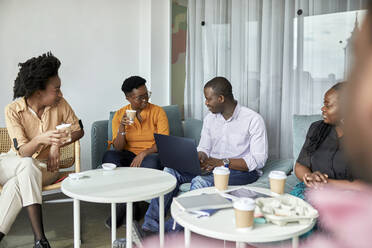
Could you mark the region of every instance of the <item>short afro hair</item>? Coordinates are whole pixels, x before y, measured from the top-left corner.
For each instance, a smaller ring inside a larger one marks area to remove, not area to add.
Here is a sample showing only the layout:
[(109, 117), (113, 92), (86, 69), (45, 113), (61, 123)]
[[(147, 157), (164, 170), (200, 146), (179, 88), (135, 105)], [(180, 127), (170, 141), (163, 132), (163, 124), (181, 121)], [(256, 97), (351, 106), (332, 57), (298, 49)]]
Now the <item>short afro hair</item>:
[(122, 85), (121, 89), (124, 93), (126, 95), (132, 92), (133, 89), (136, 89), (143, 85), (145, 85), (146, 81), (145, 79), (139, 76), (132, 76), (126, 79), (125, 79)]
[(13, 99), (20, 97), (29, 98), (32, 94), (38, 90), (45, 90), (49, 79), (53, 77), (58, 75), (58, 70), (61, 64), (59, 60), (50, 52), (37, 57), (32, 58), (23, 63), (19, 63), (18, 65), (20, 69), (14, 83), (13, 92)]
[(215, 94), (219, 96), (219, 95), (223, 95), (224, 97), (229, 99), (232, 100), (234, 99), (232, 91), (232, 87), (231, 84), (226, 78), (222, 77), (216, 77), (212, 79), (205, 84), (204, 89), (207, 88), (212, 88)]

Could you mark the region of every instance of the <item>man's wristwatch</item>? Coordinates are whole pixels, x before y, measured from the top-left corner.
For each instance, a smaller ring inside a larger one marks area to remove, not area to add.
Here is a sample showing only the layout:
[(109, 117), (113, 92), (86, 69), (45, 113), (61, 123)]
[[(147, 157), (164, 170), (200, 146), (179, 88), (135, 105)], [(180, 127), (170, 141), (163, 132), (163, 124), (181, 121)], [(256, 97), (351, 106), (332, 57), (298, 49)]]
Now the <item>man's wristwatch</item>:
[(223, 159), (223, 161), (224, 167), (229, 168), (230, 162), (231, 161), (227, 158)]
[(120, 131), (117, 133), (123, 136), (127, 133), (124, 131), (125, 132), (120, 132)]

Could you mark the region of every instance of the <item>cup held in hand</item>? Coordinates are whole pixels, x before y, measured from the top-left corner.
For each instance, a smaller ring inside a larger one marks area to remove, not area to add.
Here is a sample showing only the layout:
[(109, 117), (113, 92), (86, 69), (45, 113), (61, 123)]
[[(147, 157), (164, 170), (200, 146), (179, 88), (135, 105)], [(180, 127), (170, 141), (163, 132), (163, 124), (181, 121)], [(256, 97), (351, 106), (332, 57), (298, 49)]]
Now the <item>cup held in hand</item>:
[(223, 166), (219, 166), (221, 167), (215, 167), (213, 171), (214, 177), (214, 184), (216, 188), (217, 189), (221, 191), (227, 190), (228, 186), (230, 172), (229, 169)]
[(67, 136), (63, 138), (62, 137), (62, 141), (63, 145), (65, 143), (71, 142), (72, 138), (71, 137), (71, 124), (63, 124), (56, 126), (56, 129), (61, 131), (65, 131), (67, 134)]
[(126, 110), (126, 114), (129, 119), (131, 124), (135, 123), (134, 122), (134, 121), (136, 114), (136, 110)]
[(286, 179), (287, 179), (287, 175), (282, 171), (271, 171), (269, 175), (270, 185), (271, 192), (278, 194), (284, 194)]

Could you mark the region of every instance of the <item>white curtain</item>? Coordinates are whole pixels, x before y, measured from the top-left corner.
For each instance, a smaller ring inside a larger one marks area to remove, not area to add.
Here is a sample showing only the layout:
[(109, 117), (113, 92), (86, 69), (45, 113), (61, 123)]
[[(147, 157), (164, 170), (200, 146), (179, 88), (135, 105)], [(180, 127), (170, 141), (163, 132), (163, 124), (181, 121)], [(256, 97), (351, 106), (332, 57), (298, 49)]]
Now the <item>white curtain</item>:
[[(326, 66), (330, 59), (318, 55), (322, 51), (319, 42), (313, 45), (309, 41), (321, 21), (337, 25), (336, 17), (328, 14), (362, 9), (367, 0), (188, 0), (188, 23), (186, 65), (185, 110), (185, 118), (192, 118), (203, 119), (208, 110), (204, 105), (203, 87), (206, 82), (216, 76), (223, 76), (229, 79), (233, 87), (234, 96), (239, 103), (260, 113), (265, 120), (269, 136), (269, 150), (271, 158), (292, 158), (292, 115), (297, 114), (319, 114), (324, 92), (338, 80), (344, 79)], [(319, 15), (324, 19), (314, 20), (308, 18)], [(336, 63), (345, 63), (336, 58)], [(339, 25), (338, 29), (345, 28)]]

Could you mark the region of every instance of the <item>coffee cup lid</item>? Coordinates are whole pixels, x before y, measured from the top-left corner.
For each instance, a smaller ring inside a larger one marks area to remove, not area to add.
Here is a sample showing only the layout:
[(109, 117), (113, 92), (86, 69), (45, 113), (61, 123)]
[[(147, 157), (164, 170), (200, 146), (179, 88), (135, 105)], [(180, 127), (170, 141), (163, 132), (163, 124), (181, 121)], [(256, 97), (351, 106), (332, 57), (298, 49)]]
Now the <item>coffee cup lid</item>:
[(255, 201), (251, 198), (244, 198), (244, 197), (234, 202), (233, 206), (237, 209), (246, 211), (250, 211), (255, 209)]
[(220, 167), (215, 167), (213, 171), (214, 174), (225, 175), (230, 173), (229, 169), (223, 166), (218, 166)]
[(269, 178), (276, 179), (286, 179), (287, 177), (288, 176), (284, 173), (286, 172), (280, 171), (271, 171), (269, 175)]
[(127, 109), (126, 112), (136, 112), (136, 110), (133, 110)]
[(57, 126), (56, 127), (57, 130), (67, 128), (71, 126), (71, 124), (61, 124)]

